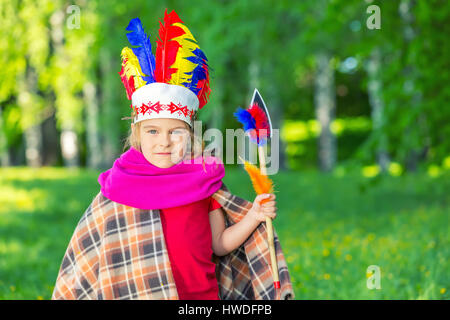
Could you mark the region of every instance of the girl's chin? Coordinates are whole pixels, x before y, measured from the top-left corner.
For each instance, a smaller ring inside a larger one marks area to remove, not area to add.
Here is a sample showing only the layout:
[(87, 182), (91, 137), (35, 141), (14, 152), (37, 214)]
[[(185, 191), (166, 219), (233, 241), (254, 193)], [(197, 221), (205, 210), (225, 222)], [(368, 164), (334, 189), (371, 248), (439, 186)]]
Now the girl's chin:
[(168, 161), (152, 161), (151, 163), (157, 167), (162, 168), (168, 168), (174, 165), (172, 162)]
[(167, 168), (171, 167), (180, 161), (182, 160), (180, 159), (171, 159), (170, 155), (166, 157), (155, 157), (150, 161), (149, 162), (156, 166), (160, 168)]

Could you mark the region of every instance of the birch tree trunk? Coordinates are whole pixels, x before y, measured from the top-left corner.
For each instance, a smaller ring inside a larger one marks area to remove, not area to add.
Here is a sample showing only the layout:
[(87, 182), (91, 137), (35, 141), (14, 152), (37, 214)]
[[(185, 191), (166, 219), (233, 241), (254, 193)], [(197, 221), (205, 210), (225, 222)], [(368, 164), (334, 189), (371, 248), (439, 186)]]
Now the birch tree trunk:
[(336, 102), (334, 76), (334, 71), (331, 66), (331, 54), (324, 52), (320, 52), (316, 55), (317, 69), (315, 77), (315, 84), (314, 95), (316, 116), (321, 128), (318, 143), (318, 156), (319, 166), (321, 170), (327, 172), (332, 170), (335, 166), (337, 149), (335, 136), (331, 131), (331, 124), (335, 117)]
[(381, 50), (378, 46), (372, 52), (367, 65), (368, 81), (368, 89), (369, 103), (371, 107), (371, 115), (373, 126), (373, 130), (379, 134), (378, 144), (376, 150), (376, 154), (377, 162), (380, 167), (382, 172), (386, 172), (388, 168), (390, 161), (387, 151), (387, 136), (384, 132), (383, 126), (385, 121), (384, 110), (384, 103), (382, 97), (382, 86), (380, 76)]
[(22, 119), (22, 124), (24, 128), (25, 155), (27, 166), (34, 167), (39, 167), (43, 165), (42, 152), (42, 133), (41, 126), (38, 120), (37, 121), (38, 115), (37, 114), (39, 110), (37, 95), (37, 81), (35, 71), (28, 64), (25, 73), (18, 81), (19, 90), (18, 99), (18, 104), (21, 109)]
[[(416, 171), (421, 156), (425, 155), (427, 151), (427, 147), (423, 142), (429, 143), (430, 139), (429, 136), (423, 136), (423, 133), (427, 131), (426, 115), (419, 113), (418, 117), (409, 124), (404, 135), (404, 139), (406, 139), (408, 149), (407, 151), (406, 166), (409, 171)], [(411, 42), (416, 36), (416, 32), (413, 27), (414, 23), (414, 16), (412, 10), (416, 2), (408, 0), (402, 0), (399, 5), (399, 14), (404, 23), (403, 32), (403, 37), (406, 43)], [(403, 76), (406, 79), (404, 89), (408, 94), (411, 94), (410, 105), (413, 110), (419, 108), (422, 101), (422, 93), (417, 88), (415, 84), (415, 74), (417, 74), (416, 67), (411, 64), (404, 68)]]
[(95, 84), (91, 82), (89, 82), (84, 85), (83, 90), (84, 101), (86, 106), (87, 125), (86, 129), (87, 147), (87, 167), (94, 169), (99, 169), (101, 166), (101, 147), (99, 134), (98, 121), (99, 105), (98, 107), (97, 90)]
[[(65, 166), (70, 167), (79, 166), (79, 152), (78, 137), (71, 119), (62, 119), (61, 124), (61, 130), (60, 143), (63, 161)], [(64, 28), (64, 19), (65, 15), (63, 10), (58, 10), (50, 17), (52, 45), (56, 54), (59, 55), (64, 56), (63, 50)]]

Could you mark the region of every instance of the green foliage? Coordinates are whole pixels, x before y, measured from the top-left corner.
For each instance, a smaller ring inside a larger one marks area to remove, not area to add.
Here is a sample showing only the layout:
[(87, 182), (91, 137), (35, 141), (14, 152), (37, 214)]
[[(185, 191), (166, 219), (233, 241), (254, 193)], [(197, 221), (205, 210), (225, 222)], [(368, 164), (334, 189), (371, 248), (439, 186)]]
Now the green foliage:
[[(164, 9), (176, 10), (188, 25), (208, 57), (211, 68), (211, 82), (212, 92), (209, 105), (200, 112), (200, 119), (220, 129), (240, 127), (232, 114), (238, 106), (247, 107), (253, 87), (258, 87), (275, 118), (294, 120), (308, 121), (314, 118), (314, 92), (315, 56), (322, 51), (331, 52), (336, 84), (338, 118), (370, 117), (366, 66), (374, 50), (381, 50), (381, 62), (379, 75), (384, 106), (383, 125), (357, 137), (339, 137), (338, 150), (339, 161), (350, 157), (363, 163), (374, 162), (378, 143), (385, 138), (391, 159), (405, 165), (415, 153), (427, 165), (441, 163), (450, 153), (449, 133), (450, 109), (446, 107), (450, 99), (449, 79), (449, 44), (446, 38), (449, 31), (450, 4), (446, 1), (385, 1), (377, 3), (356, 0), (284, 1), (197, 1), (195, 5), (185, 1), (75, 1), (80, 10), (80, 29), (67, 27), (72, 13), (66, 11), (69, 4), (63, 1), (0, 0), (0, 63), (0, 104), (2, 120), (1, 132), (11, 149), (20, 145), (23, 132), (32, 125), (41, 123), (50, 115), (55, 114), (58, 131), (70, 128), (82, 136), (86, 129), (86, 102), (83, 95), (83, 85), (87, 82), (96, 85), (99, 108), (99, 128), (103, 141), (108, 141), (105, 154), (117, 156), (121, 149), (120, 142), (128, 130), (128, 123), (118, 120), (130, 113), (129, 104), (119, 77), (121, 49), (128, 44), (124, 31), (130, 19), (140, 16), (154, 45)], [(369, 30), (366, 26), (367, 8), (372, 3), (381, 8), (381, 30)], [(316, 166), (317, 150), (315, 143), (309, 143), (305, 151), (309, 155), (307, 163), (293, 167)], [(344, 68), (348, 57), (354, 58), (357, 64), (351, 71)], [(79, 139), (83, 151), (87, 142)], [(295, 157), (289, 160), (296, 164)]]
[[(340, 171), (331, 176), (314, 172), (292, 173), (280, 173), (273, 177), (277, 199), (277, 218), (273, 221), (286, 258), (297, 299), (449, 299), (450, 238), (448, 233), (449, 199), (448, 192), (450, 179), (448, 172), (435, 178), (421, 174), (390, 177), (366, 178), (358, 173), (344, 173)], [(0, 169), (0, 235), (0, 299), (50, 299), (63, 256), (76, 225), (83, 213), (99, 190), (97, 178), (99, 172), (56, 168), (46, 168), (35, 170), (27, 168)], [(233, 193), (252, 202), (256, 195), (252, 191), (250, 179), (241, 179), (245, 173), (242, 169), (228, 169), (224, 181)], [(366, 270), (369, 265), (378, 265), (381, 270), (381, 290), (369, 290), (366, 286)]]

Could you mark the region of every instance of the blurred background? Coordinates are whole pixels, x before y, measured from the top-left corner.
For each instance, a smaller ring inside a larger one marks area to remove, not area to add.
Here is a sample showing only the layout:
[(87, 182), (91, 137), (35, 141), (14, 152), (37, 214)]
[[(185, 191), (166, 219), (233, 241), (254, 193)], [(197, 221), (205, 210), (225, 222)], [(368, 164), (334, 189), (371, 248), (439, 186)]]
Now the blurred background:
[[(99, 190), (97, 175), (107, 169), (122, 152), (131, 120), (119, 120), (130, 115), (130, 104), (118, 73), (121, 68), (120, 51), (128, 43), (125, 29), (132, 18), (140, 17), (155, 50), (158, 27), (165, 10), (175, 10), (190, 29), (209, 60), (212, 91), (209, 102), (198, 115), (206, 128), (235, 129), (242, 127), (233, 116), (238, 106), (247, 107), (255, 86), (261, 92), (272, 118), (273, 127), (281, 129), (280, 172), (272, 176), (277, 193), (278, 216), (274, 223), (287, 260), (297, 299), (450, 299), (449, 195), (450, 183), (450, 42), (450, 2), (442, 0), (420, 1), (405, 0), (235, 1), (122, 1), (0, 0), (0, 299), (49, 299), (64, 254), (77, 222)], [(245, 172), (240, 165), (227, 165), (225, 182), (233, 193), (252, 201), (255, 196)], [(381, 288), (373, 289), (368, 283), (379, 275)], [(367, 269), (371, 265), (378, 265), (380, 272), (377, 276)]]

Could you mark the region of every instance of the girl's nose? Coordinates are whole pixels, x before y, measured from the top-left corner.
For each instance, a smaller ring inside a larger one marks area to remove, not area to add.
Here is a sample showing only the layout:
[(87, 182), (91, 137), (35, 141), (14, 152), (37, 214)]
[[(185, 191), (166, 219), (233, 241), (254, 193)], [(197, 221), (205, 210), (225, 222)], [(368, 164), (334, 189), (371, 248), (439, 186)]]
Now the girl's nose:
[(160, 135), (160, 142), (159, 140), (160, 145), (167, 146), (171, 144), (171, 140), (170, 135), (169, 133), (165, 133)]

